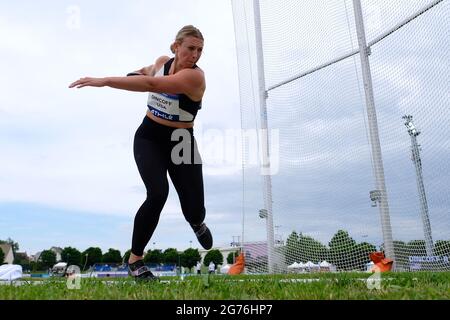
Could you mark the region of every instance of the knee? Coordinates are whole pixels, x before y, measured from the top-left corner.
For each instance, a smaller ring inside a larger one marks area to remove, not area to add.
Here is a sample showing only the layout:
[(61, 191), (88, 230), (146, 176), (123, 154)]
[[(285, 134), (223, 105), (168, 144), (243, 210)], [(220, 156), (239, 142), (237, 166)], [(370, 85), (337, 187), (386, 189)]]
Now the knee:
[(168, 197), (168, 190), (154, 190), (152, 191), (147, 192), (147, 201), (150, 202), (151, 205), (163, 207)]
[(146, 184), (147, 197), (146, 202), (153, 206), (161, 205), (162, 206), (164, 205), (168, 197), (169, 192), (169, 188), (168, 183), (160, 183), (155, 187), (151, 188), (150, 186)]

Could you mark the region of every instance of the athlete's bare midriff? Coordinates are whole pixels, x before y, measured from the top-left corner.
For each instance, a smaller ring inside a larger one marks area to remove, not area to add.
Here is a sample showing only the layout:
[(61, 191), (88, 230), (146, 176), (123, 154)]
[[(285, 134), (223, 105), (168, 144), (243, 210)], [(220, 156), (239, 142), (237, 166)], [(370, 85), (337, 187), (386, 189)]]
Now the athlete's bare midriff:
[(171, 121), (159, 118), (154, 115), (148, 110), (147, 111), (147, 117), (148, 117), (154, 121), (162, 125), (168, 126), (174, 128), (186, 129), (193, 128), (194, 126), (194, 122), (183, 122)]

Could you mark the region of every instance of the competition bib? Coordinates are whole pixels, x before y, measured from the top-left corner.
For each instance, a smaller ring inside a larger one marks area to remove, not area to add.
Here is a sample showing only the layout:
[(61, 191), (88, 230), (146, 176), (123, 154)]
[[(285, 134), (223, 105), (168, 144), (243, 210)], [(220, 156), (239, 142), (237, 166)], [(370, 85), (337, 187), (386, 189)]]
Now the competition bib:
[(147, 104), (149, 108), (151, 113), (160, 118), (171, 121), (180, 121), (180, 116), (179, 99), (178, 95), (174, 95), (161, 93), (156, 93), (150, 92)]

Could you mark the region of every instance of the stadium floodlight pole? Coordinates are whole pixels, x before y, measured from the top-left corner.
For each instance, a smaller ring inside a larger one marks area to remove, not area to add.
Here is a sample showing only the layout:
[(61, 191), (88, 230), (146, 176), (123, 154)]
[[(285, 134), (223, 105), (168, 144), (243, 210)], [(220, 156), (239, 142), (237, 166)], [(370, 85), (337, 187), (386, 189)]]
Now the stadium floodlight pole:
[(360, 0), (353, 0), (353, 3), (358, 40), (360, 51), (360, 55), (365, 93), (369, 127), (370, 138), (370, 142), (372, 149), (373, 168), (375, 177), (378, 196), (379, 207), (381, 219), (381, 224), (384, 244), (385, 256), (395, 261), (392, 233), (392, 229), (390, 219), (388, 201), (386, 188), (381, 148), (378, 130), (377, 117), (375, 105), (371, 73), (369, 59), (370, 49), (367, 45), (361, 4)]
[(267, 102), (268, 94), (266, 90), (266, 87), (264, 71), (264, 60), (262, 42), (260, 6), (259, 0), (253, 0), (256, 46), (256, 51), (258, 75), (258, 87), (260, 107), (261, 126), (260, 137), (261, 168), (263, 173), (263, 179), (264, 205), (267, 212), (266, 223), (267, 243), (268, 265), (268, 270), (269, 274), (274, 273), (274, 231), (273, 222), (271, 177), (268, 130), (267, 109)]
[(416, 173), (417, 184), (419, 195), (421, 207), (421, 214), (423, 225), (425, 240), (426, 250), (427, 256), (433, 256), (433, 244), (431, 226), (429, 217), (427, 200), (425, 190), (423, 179), (419, 145), (417, 141), (417, 136), (419, 136), (421, 132), (416, 128), (413, 122), (413, 118), (411, 115), (407, 115), (402, 118), (406, 120), (405, 125), (411, 138), (412, 147), (411, 148), (412, 154), (411, 158), (415, 165)]

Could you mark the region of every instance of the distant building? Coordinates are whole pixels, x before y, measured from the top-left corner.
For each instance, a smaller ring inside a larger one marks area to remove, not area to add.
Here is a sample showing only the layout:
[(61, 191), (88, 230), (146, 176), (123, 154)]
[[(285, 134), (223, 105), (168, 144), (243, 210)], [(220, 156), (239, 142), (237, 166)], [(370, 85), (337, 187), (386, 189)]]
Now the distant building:
[(11, 245), (7, 244), (0, 244), (0, 249), (4, 252), (5, 258), (4, 256), (4, 261), (1, 261), (0, 264), (6, 263), (9, 264), (13, 264), (14, 260), (14, 254)]
[(30, 256), (30, 261), (37, 262), (38, 262), (39, 259), (42, 252), (38, 252), (35, 254)]

